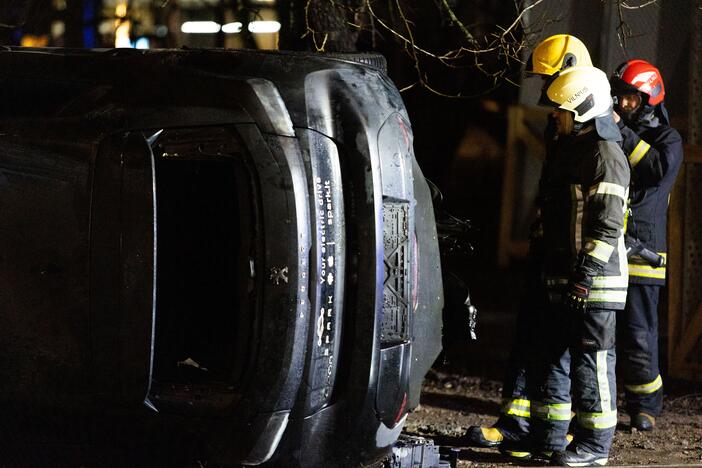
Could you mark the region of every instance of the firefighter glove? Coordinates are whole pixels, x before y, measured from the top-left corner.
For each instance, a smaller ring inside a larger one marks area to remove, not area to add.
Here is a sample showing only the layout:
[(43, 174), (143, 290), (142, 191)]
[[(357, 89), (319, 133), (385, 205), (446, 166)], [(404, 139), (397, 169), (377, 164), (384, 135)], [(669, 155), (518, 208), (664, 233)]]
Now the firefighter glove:
[(571, 275), (566, 296), (566, 303), (569, 309), (579, 313), (584, 313), (593, 282), (593, 277), (597, 275), (602, 269), (602, 264), (592, 256), (581, 253)]
[(568, 290), (566, 294), (566, 304), (569, 309), (576, 313), (581, 314), (585, 312), (590, 291), (590, 287), (592, 282), (590, 279), (589, 285), (587, 281), (580, 282), (572, 281), (569, 283)]

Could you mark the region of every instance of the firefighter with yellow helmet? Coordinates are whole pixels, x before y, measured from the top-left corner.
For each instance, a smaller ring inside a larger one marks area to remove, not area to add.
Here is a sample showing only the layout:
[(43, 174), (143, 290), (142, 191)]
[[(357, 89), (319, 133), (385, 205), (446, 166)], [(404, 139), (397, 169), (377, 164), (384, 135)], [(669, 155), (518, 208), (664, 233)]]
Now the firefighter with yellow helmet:
[[(553, 452), (552, 463), (565, 466), (598, 466), (606, 464), (617, 422), (615, 360), (616, 313), (625, 307), (628, 282), (628, 268), (624, 234), (624, 214), (626, 210), (630, 177), (629, 163), (621, 148), (621, 135), (613, 117), (609, 81), (605, 73), (596, 68), (575, 66), (554, 75), (545, 85), (541, 104), (554, 106), (556, 137), (548, 148), (548, 156), (542, 172), (537, 200), (543, 229), (543, 258), (540, 274), (548, 296), (548, 305), (533, 312), (535, 343), (527, 365), (528, 393), (531, 397), (531, 451), (536, 452)], [(567, 445), (566, 438), (572, 411), (577, 414), (573, 441)], [(571, 405), (571, 391), (575, 398), (576, 405)]]
[[(524, 306), (518, 311), (516, 330), (507, 370), (503, 383), (503, 401), (501, 415), (492, 427), (471, 426), (466, 433), (467, 442), (474, 446), (485, 447), (496, 447), (501, 446), (501, 450), (512, 457), (525, 458), (532, 454), (520, 447), (528, 435), (531, 415), (531, 401), (527, 393), (526, 380), (525, 357), (531, 352), (533, 333), (533, 322), (530, 311), (538, 304), (544, 307), (548, 304), (547, 291), (533, 272), (540, 270), (543, 251), (542, 228), (538, 219), (532, 227), (529, 257), (529, 275), (527, 279), (527, 296), (523, 302)], [(576, 66), (592, 66), (591, 60), (586, 47), (578, 38), (564, 33), (549, 37), (538, 44), (529, 58), (526, 69), (527, 73), (547, 79), (557, 72)], [(550, 145), (555, 135), (555, 121), (551, 118), (545, 132), (546, 146)]]

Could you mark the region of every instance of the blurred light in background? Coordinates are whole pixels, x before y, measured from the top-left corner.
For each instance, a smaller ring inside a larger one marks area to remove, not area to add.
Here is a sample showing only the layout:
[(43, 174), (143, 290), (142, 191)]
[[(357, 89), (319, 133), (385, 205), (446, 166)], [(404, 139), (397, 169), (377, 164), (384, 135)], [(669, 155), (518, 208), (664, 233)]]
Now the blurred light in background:
[(20, 44), (23, 47), (48, 47), (49, 39), (48, 35), (34, 35), (28, 34), (23, 36), (22, 36)]
[(184, 33), (216, 33), (220, 31), (220, 25), (213, 21), (188, 21), (183, 23), (180, 30)]
[(149, 49), (150, 45), (150, 40), (146, 37), (141, 37), (136, 40), (134, 44), (134, 48), (139, 49)]
[(131, 25), (130, 21), (123, 21), (117, 27), (115, 31), (115, 47), (120, 48), (128, 48), (132, 47), (130, 36), (130, 31)]
[(121, 2), (116, 5), (115, 10), (115, 16), (118, 18), (123, 18), (127, 16), (127, 8), (128, 6), (126, 0), (125, 2)]
[[(66, 0), (41, 0), (51, 10), (42, 16), (45, 24), (18, 32), (8, 40), (14, 44), (37, 47), (117, 47), (162, 48), (186, 46), (207, 48), (211, 47), (273, 49), (278, 48), (279, 34), (282, 29), (278, 9), (282, 2), (274, 0)], [(22, 2), (27, 0), (6, 0), (10, 2)], [(81, 28), (80, 37), (76, 28)], [(27, 34), (33, 35), (22, 39)]]
[(55, 40), (61, 37), (65, 34), (65, 23), (62, 21), (53, 21), (50, 26), (50, 33), (53, 40)]
[(125, 19), (128, 12), (128, 4), (127, 0), (119, 0), (115, 7), (115, 48), (131, 48), (132, 46), (130, 36), (131, 22)]
[(242, 31), (243, 25), (241, 22), (233, 22), (225, 24), (224, 24), (221, 29), (223, 33), (239, 33)]
[[(212, 21), (187, 21), (181, 25), (181, 31), (185, 33), (216, 33), (220, 31), (227, 33), (240, 33), (244, 25), (240, 22), (232, 22), (221, 26), (217, 23)], [(276, 21), (253, 21), (248, 24), (248, 30), (253, 33), (257, 34), (264, 33), (275, 33), (279, 31), (281, 27), (280, 23)]]
[(277, 21), (253, 21), (248, 24), (248, 30), (252, 33), (275, 33), (279, 31), (282, 25)]
[(167, 36), (169, 31), (167, 26), (165, 25), (157, 25), (155, 28), (155, 35), (160, 38), (163, 38)]

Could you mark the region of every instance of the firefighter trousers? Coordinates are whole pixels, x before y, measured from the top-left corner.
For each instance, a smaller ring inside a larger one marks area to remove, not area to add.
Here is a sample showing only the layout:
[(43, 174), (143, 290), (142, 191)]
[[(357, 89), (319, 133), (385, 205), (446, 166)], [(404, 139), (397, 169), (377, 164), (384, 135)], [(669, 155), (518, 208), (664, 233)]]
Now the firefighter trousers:
[[(537, 344), (528, 364), (527, 375), (528, 392), (531, 397), (531, 440), (534, 451), (564, 451), (572, 411), (576, 412), (573, 444), (590, 453), (600, 456), (608, 456), (617, 422), (616, 399), (615, 356), (616, 310), (588, 309), (582, 316), (559, 306), (553, 305), (540, 314)], [(574, 405), (571, 401), (571, 391), (574, 398)]]
[(494, 426), (498, 428), (507, 441), (520, 441), (525, 440), (529, 433), (530, 421), (530, 401), (527, 388), (526, 371), (527, 363), (526, 358), (530, 353), (533, 346), (531, 339), (533, 335), (533, 321), (530, 316), (530, 309), (525, 306), (518, 310), (515, 333), (507, 369), (503, 382), (501, 415)]
[[(533, 351), (537, 345), (538, 334), (536, 333), (538, 324), (537, 315), (539, 311), (549, 308), (548, 293), (544, 286), (538, 279), (538, 275), (527, 275), (526, 283), (527, 292), (517, 313), (515, 332), (507, 368), (503, 382), (501, 415), (494, 426), (498, 428), (507, 441), (525, 441), (529, 434), (531, 414), (531, 403), (527, 381), (528, 356), (533, 355)], [(537, 267), (532, 265), (529, 271), (538, 271)]]
[(653, 416), (658, 416), (661, 410), (663, 393), (661, 377), (659, 371), (658, 342), (658, 304), (661, 286), (655, 285), (629, 284), (626, 306), (617, 323), (617, 349), (620, 360), (619, 364), (625, 387), (627, 413), (632, 416), (641, 412), (647, 413)]

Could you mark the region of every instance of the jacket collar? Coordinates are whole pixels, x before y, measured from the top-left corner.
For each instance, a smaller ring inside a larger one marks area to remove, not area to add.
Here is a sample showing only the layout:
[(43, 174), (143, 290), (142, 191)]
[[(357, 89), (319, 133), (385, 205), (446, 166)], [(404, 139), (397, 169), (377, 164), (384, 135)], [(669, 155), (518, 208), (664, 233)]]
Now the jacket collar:
[(602, 116), (594, 118), (594, 122), (595, 128), (599, 136), (604, 140), (622, 142), (622, 135), (617, 125), (614, 120), (612, 113), (608, 112)]

